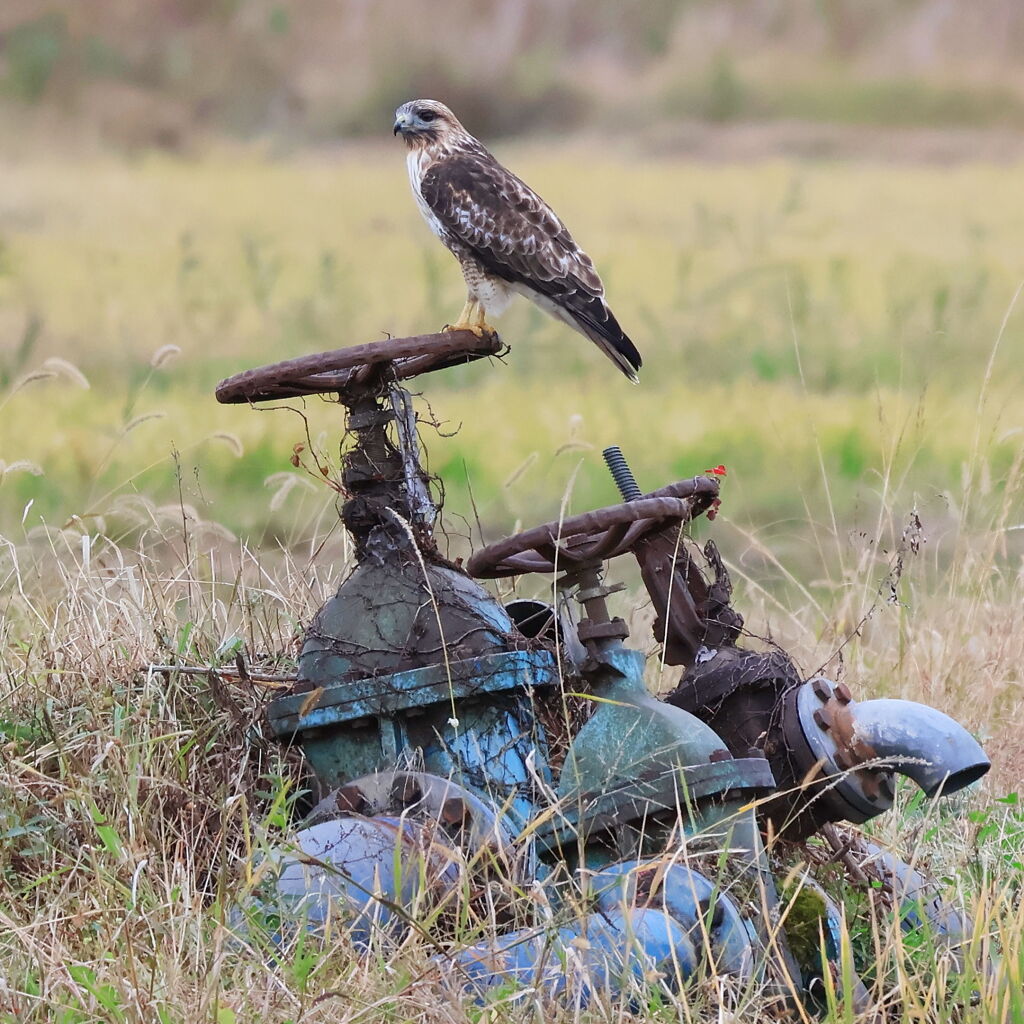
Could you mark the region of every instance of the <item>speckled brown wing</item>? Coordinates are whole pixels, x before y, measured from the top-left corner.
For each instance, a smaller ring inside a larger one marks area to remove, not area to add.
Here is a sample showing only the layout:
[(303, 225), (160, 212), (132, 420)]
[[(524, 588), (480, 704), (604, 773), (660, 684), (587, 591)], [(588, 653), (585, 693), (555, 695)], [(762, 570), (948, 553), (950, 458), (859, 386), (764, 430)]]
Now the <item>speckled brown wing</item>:
[(452, 154), (432, 164), (420, 180), (422, 198), (448, 234), (453, 247), (466, 250), (488, 273), (519, 288), (543, 307), (566, 321), (597, 344), (630, 379), (635, 381), (642, 358), (604, 302), (602, 283), (589, 256), (580, 249), (561, 220), (536, 193), (482, 149)]

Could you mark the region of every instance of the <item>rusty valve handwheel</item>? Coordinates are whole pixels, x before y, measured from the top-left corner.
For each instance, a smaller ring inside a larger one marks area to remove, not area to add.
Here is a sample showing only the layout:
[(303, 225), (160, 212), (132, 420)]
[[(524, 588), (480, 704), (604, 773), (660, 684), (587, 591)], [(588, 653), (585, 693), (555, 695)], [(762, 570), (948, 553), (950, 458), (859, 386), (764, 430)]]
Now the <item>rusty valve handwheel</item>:
[(501, 354), (503, 346), (497, 335), (489, 333), (480, 338), (467, 329), (405, 338), (395, 338), (302, 357), (242, 372), (220, 382), (216, 389), (217, 400), (223, 404), (251, 403), (320, 394), (341, 393), (366, 386), (378, 371), (390, 364), (394, 380), (403, 380), (425, 373), (489, 356)]
[(718, 493), (718, 482), (705, 476), (679, 482), (645, 497), (542, 525), (506, 538), (476, 551), (466, 564), (467, 573), (478, 578), (498, 578), (535, 572), (542, 573), (570, 570), (618, 556), (631, 550), (640, 539), (657, 530), (687, 522), (707, 509)]

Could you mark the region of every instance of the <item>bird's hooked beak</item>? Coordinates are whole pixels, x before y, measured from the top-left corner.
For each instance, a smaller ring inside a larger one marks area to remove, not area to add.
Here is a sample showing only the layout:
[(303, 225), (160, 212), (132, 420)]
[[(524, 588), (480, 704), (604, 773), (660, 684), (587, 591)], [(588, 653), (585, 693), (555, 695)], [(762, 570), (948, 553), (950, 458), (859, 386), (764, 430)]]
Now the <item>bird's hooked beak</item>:
[(393, 135), (405, 134), (404, 133), (410, 122), (409, 116), (405, 113), (399, 113), (396, 117), (393, 127)]

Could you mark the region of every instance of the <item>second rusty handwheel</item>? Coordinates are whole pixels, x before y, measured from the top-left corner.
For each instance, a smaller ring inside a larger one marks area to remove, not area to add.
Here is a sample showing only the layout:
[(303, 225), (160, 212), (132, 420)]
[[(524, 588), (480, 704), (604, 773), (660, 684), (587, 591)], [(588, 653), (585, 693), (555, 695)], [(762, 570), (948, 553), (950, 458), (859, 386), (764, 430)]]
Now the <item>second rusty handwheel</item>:
[(645, 497), (549, 523), (518, 533), (477, 550), (466, 563), (468, 574), (478, 578), (498, 578), (529, 573), (547, 573), (570, 570), (627, 553), (644, 537), (656, 530), (687, 522), (707, 509), (718, 493), (717, 482), (705, 476), (681, 481)]

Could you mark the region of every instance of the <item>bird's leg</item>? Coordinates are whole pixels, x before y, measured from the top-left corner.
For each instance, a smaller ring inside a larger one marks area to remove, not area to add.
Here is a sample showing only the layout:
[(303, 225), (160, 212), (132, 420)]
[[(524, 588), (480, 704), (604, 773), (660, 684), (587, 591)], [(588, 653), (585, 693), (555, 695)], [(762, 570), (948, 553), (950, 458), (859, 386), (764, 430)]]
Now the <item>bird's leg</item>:
[(486, 322), (486, 312), (482, 303), (478, 303), (476, 312), (469, 328), (471, 330), (480, 337), (497, 334), (496, 328)]
[(466, 302), (455, 323), (447, 325), (442, 329), (446, 331), (471, 330), (474, 316), (474, 312), (478, 307), (478, 303), (473, 298), (467, 298)]
[(467, 330), (480, 337), (497, 333), (494, 327), (486, 323), (485, 312), (482, 304), (477, 300), (468, 298), (460, 314), (456, 323), (445, 326), (444, 331), (454, 331)]

